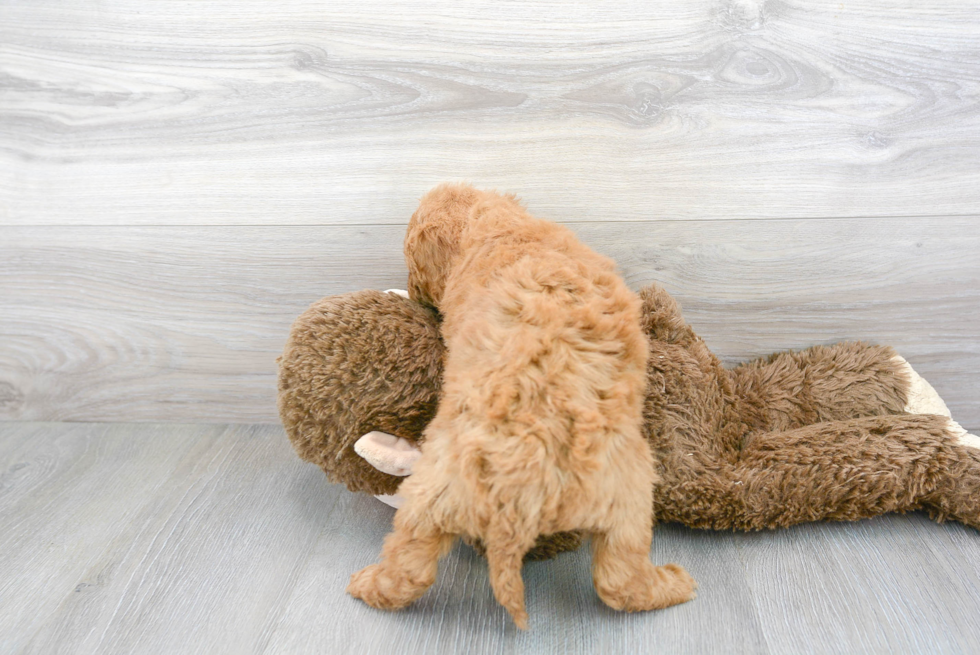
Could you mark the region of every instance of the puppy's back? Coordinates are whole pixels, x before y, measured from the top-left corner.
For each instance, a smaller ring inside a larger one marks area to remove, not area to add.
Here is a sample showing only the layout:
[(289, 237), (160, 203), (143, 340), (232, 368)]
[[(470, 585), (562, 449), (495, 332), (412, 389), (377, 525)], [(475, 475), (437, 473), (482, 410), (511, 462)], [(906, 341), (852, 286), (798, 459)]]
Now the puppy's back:
[[(639, 431), (648, 344), (640, 329), (640, 302), (616, 273), (614, 263), (583, 245), (568, 228), (532, 217), (513, 198), (482, 192), (475, 196), (444, 188), (433, 193), (446, 197), (435, 212), (424, 201), (410, 225), (405, 249), (418, 298), (435, 302), (443, 316), (442, 331), (447, 347), (444, 386), (438, 414), (426, 438), (433, 457), (419, 460), (445, 488), (426, 491), (445, 530), (479, 537), (486, 546), (494, 593), (520, 624), (524, 615), (520, 567), (523, 555), (539, 535), (567, 530), (603, 528), (604, 514), (624, 484), (649, 487), (653, 458)], [(645, 479), (623, 479), (626, 469), (644, 471)], [(456, 201), (473, 201), (465, 212)], [(641, 466), (620, 467), (624, 458)]]
[(469, 462), (467, 483), (478, 525), (468, 527), (485, 542), (495, 594), (516, 618), (523, 612), (523, 596), (515, 593), (522, 555), (538, 535), (596, 525), (595, 506), (610, 502), (620, 481), (615, 463), (622, 456), (650, 459), (650, 452), (638, 434), (648, 345), (640, 330), (640, 301), (615, 273), (613, 263), (584, 246), (565, 228), (515, 212), (505, 205), (493, 204), (482, 215), (478, 210), (470, 228), (463, 234), (459, 264), (448, 276), (443, 302), (448, 353), (443, 403), (461, 409), (454, 438), (460, 461)]

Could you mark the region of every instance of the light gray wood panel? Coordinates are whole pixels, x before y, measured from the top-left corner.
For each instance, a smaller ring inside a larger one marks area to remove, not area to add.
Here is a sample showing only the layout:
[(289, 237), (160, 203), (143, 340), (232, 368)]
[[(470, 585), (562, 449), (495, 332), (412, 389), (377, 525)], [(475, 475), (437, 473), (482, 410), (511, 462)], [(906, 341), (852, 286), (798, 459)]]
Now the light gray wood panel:
[(286, 228), (5, 228), (0, 241), (0, 287), (3, 291), (0, 315), (0, 403), (5, 417), (63, 420), (134, 420), (275, 421), (276, 362), (294, 318), (320, 296), (366, 287), (376, 288), (405, 279), (396, 234), (400, 229), (386, 228), (379, 248), (377, 231), (355, 228)]
[[(276, 361), (294, 318), (321, 296), (367, 288), (404, 287), (406, 273), (401, 256), (402, 227), (269, 227), (239, 228), (1, 228), (0, 237), (0, 416), (9, 419), (58, 420), (181, 420), (275, 422)], [(618, 260), (632, 288), (658, 281), (681, 301), (688, 319), (727, 364), (777, 351), (854, 338), (894, 345), (936, 387), (962, 425), (980, 427), (980, 232), (978, 218), (940, 219), (786, 220), (573, 224), (583, 241)]]
[[(50, 423), (37, 432), (86, 447), (96, 465), (82, 476), (51, 475), (29, 492), (32, 500), (4, 507), (5, 516), (15, 520), (4, 535), (5, 572), (17, 571), (13, 584), (4, 579), (5, 608), (17, 607), (26, 617), (15, 623), (6, 609), (0, 620), (6, 652), (45, 653), (242, 653), (263, 651), (263, 635), (295, 581), (295, 575), (327, 521), (340, 488), (324, 484), (319, 470), (308, 470), (294, 457), (281, 429), (213, 426), (62, 426)], [(30, 463), (49, 455), (43, 437), (20, 457)], [(69, 451), (51, 458), (72, 467)], [(57, 550), (47, 543), (57, 538)]]
[(0, 218), (3, 224), (370, 224), (404, 222), (421, 192), (451, 177), (521, 193), (539, 214), (561, 220), (952, 215), (976, 214), (980, 206), (980, 2), (714, 0), (519, 4), (440, 1), (337, 0), (330, 2), (233, 0), (183, 5), (159, 1), (111, 0), (99, 3), (7, 2), (0, 9)]
[[(126, 541), (112, 541), (125, 525), (139, 521), (141, 509), (153, 496), (167, 487), (180, 459), (192, 449), (213, 438), (217, 428), (199, 427), (191, 432), (148, 426), (122, 428), (105, 425), (21, 425), (7, 423), (0, 425), (0, 476), (0, 568), (4, 571), (0, 584), (0, 652), (19, 652), (37, 634), (46, 618), (58, 612), (67, 599), (80, 599), (102, 587), (116, 572), (110, 553), (128, 548)], [(73, 650), (71, 642), (60, 645), (65, 652)]]
[(773, 653), (833, 652), (837, 653), (972, 652), (978, 650), (977, 615), (980, 590), (980, 564), (977, 559), (980, 538), (975, 530), (949, 523), (942, 531), (934, 531), (923, 513), (904, 516), (895, 515), (849, 524), (809, 524), (762, 534), (739, 534), (737, 539), (760, 620)]
[(690, 530), (670, 525), (657, 527), (651, 557), (656, 562), (676, 561), (688, 567), (700, 584), (698, 599), (661, 612), (628, 615), (613, 612), (599, 602), (590, 584), (588, 549), (524, 567), (532, 630), (520, 634), (491, 596), (485, 562), (465, 546), (457, 546), (442, 563), (437, 584), (416, 604), (398, 614), (374, 610), (343, 594), (349, 574), (376, 558), (394, 512), (374, 499), (328, 483), (319, 470), (295, 457), (281, 428), (274, 426), (39, 424), (0, 423), (0, 522), (0, 562), (5, 573), (0, 582), (0, 648), (5, 653), (292, 653), (296, 652), (419, 653), (702, 653), (975, 652), (980, 646), (980, 534), (956, 524), (936, 525), (921, 515), (893, 516), (851, 524), (815, 524), (755, 534)]

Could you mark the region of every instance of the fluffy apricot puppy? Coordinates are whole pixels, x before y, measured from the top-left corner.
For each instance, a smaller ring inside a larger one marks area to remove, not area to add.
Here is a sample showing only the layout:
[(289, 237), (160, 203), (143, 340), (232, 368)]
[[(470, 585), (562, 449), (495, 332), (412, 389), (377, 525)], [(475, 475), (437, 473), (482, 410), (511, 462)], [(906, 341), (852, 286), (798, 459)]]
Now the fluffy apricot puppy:
[(613, 609), (635, 611), (662, 608), (693, 599), (695, 581), (678, 565), (654, 566), (649, 559), (653, 519), (650, 511), (656, 474), (652, 452), (641, 431), (648, 345), (640, 326), (640, 301), (617, 275), (612, 261), (589, 250), (566, 228), (530, 216), (513, 198), (478, 191), (466, 186), (442, 186), (425, 196), (409, 224), (405, 244), (411, 297), (436, 306), (443, 315), (442, 333), (447, 347), (443, 392), (435, 418), (428, 426), (414, 473), (399, 489), (406, 502), (395, 515), (393, 532), (386, 538), (380, 562), (353, 575), (347, 592), (377, 608), (398, 609), (414, 601), (435, 581), (438, 559), (460, 534), (484, 543), (494, 595), (523, 630), (527, 624), (521, 568), (522, 558), (539, 536), (577, 529), (592, 535), (593, 581), (599, 597)]

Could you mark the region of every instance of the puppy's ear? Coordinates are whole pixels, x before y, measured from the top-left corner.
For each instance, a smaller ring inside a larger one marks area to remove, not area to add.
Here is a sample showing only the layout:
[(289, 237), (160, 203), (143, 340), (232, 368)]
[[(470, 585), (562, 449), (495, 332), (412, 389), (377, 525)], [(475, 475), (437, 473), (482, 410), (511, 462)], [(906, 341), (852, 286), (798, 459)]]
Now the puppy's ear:
[(408, 292), (411, 299), (432, 306), (438, 306), (441, 301), (445, 285), (445, 279), (456, 249), (439, 229), (418, 230), (414, 236), (410, 234), (405, 243), (405, 254), (409, 271), (408, 282)]

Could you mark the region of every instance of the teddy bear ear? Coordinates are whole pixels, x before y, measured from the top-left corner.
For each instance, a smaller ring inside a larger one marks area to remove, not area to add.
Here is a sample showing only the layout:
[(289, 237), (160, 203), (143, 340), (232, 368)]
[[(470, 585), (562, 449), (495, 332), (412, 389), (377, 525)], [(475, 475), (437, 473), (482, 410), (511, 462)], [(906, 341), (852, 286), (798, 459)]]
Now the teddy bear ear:
[(384, 432), (372, 431), (359, 438), (354, 445), (355, 452), (375, 468), (382, 472), (390, 475), (402, 477), (411, 475), (414, 463), (421, 454), (420, 450), (409, 441)]

